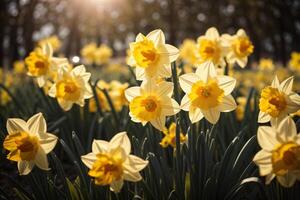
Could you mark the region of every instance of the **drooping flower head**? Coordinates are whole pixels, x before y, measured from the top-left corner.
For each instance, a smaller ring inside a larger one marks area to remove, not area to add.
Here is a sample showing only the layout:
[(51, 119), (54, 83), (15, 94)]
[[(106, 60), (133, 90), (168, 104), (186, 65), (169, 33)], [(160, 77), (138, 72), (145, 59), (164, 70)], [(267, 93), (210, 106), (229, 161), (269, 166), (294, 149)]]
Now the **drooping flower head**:
[(276, 75), (271, 85), (264, 88), (261, 92), (261, 96), (259, 102), (259, 106), (260, 110), (258, 120), (259, 123), (265, 123), (271, 120), (280, 120), (287, 116), (288, 114), (293, 113), (300, 109), (300, 96), (292, 91), (293, 81), (293, 77), (289, 77), (289, 78), (285, 80), (280, 84)]
[(41, 169), (45, 170), (49, 170), (48, 165), (47, 154), (53, 150), (57, 142), (57, 138), (54, 134), (47, 133), (47, 127), (46, 122), (42, 114), (39, 113), (31, 117), (27, 122), (26, 122), (21, 119), (15, 118), (9, 118), (6, 125), (8, 133), (3, 143), (3, 147), (10, 152), (7, 156), (7, 159), (18, 162), (18, 170), (21, 175), (25, 175), (29, 174), (34, 166), (35, 165)]
[(124, 180), (134, 182), (140, 181), (142, 178), (139, 172), (147, 166), (148, 161), (142, 159), (136, 156), (130, 154), (131, 148), (131, 144), (126, 132), (120, 132), (113, 137), (109, 142), (102, 140), (94, 140), (92, 146), (92, 152), (88, 154), (81, 156), (82, 161), (89, 169), (89, 176), (93, 177), (96, 185), (110, 185), (110, 190), (115, 192), (119, 192), (123, 185)]
[(189, 117), (192, 123), (194, 123), (200, 120), (204, 117), (211, 123), (214, 124), (217, 122), (220, 116), (220, 112), (229, 112), (235, 109), (237, 105), (231, 95), (236, 83), (235, 79), (228, 76), (220, 76), (216, 74), (215, 67), (212, 62), (207, 62), (202, 64), (197, 68), (196, 73), (191, 73), (185, 74), (179, 77), (179, 82), (182, 89), (186, 93), (181, 102), (181, 109), (189, 112)]
[(173, 83), (169, 82), (161, 82), (157, 84), (155, 79), (150, 79), (142, 81), (141, 87), (131, 87), (125, 91), (125, 95), (128, 101), (129, 101), (129, 105), (131, 120), (138, 123), (142, 123), (144, 126), (148, 121), (156, 128), (162, 131), (164, 130), (165, 124), (166, 116), (174, 115), (180, 111), (178, 103), (173, 99), (171, 98), (173, 91), (173, 87), (174, 89)]
[(137, 80), (142, 80), (151, 78), (156, 77), (171, 77), (171, 63), (175, 61), (179, 55), (179, 50), (175, 47), (171, 45), (165, 43), (165, 38), (164, 33), (160, 30), (154, 30), (145, 36), (141, 33), (137, 35), (135, 42), (130, 43), (130, 49), (128, 63), (131, 67), (136, 67), (136, 76)]
[(35, 51), (31, 52), (29, 56), (25, 58), (25, 62), (28, 68), (28, 70), (27, 74), (32, 77), (36, 78), (39, 87), (43, 87), (50, 75), (52, 71), (56, 71), (61, 65), (65, 65), (67, 63), (67, 59), (63, 58), (59, 58), (53, 57), (53, 51), (52, 47), (50, 43), (46, 43), (41, 47), (43, 48), (37, 48)]
[(243, 29), (239, 29), (236, 34), (232, 36), (227, 34), (222, 35), (222, 39), (224, 43), (228, 48), (228, 52), (226, 56), (228, 63), (232, 64), (236, 62), (240, 67), (244, 68), (246, 65), (248, 60), (248, 56), (253, 53), (254, 47), (252, 43), (247, 35)]
[(80, 105), (80, 106), (84, 106), (84, 100), (87, 99), (91, 98), (93, 95), (91, 88), (88, 82), (90, 78), (91, 74), (88, 72), (86, 72), (85, 66), (81, 65), (76, 67), (70, 71), (62, 70), (62, 73), (58, 75), (57, 81), (51, 87), (48, 94), (52, 97), (57, 99), (58, 102), (62, 109), (66, 111), (70, 110), (74, 103)]
[(209, 61), (213, 62), (215, 66), (218, 66), (225, 67), (226, 64), (224, 58), (226, 54), (226, 47), (225, 47), (221, 38), (216, 28), (212, 27), (206, 31), (205, 35), (201, 36), (197, 39), (197, 54), (199, 61), (200, 64)]
[(257, 138), (259, 144), (262, 149), (255, 156), (253, 160), (259, 168), (260, 176), (266, 176), (266, 184), (269, 184), (275, 177), (280, 184), (285, 187), (290, 187), (294, 184), (296, 180), (300, 180), (300, 134), (297, 134), (295, 122), (289, 117), (285, 117), (280, 123), (273, 123), (271, 120), (271, 127), (267, 126), (262, 126), (258, 128)]

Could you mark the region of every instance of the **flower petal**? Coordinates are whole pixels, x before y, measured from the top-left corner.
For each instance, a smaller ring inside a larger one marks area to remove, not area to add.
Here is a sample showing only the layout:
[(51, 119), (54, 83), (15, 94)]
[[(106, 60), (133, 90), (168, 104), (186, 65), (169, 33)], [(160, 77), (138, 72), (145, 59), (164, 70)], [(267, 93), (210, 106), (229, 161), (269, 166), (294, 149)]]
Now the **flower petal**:
[(140, 87), (134, 86), (136, 87), (131, 87), (125, 90), (125, 95), (126, 99), (130, 102), (131, 100), (137, 96), (140, 96)]
[(64, 99), (58, 99), (58, 102), (60, 106), (64, 111), (68, 111), (72, 108), (73, 104), (73, 102), (62, 100)]
[(171, 45), (167, 44), (164, 45), (164, 46), (166, 50), (166, 52), (162, 52), (160, 53), (167, 54), (169, 58), (169, 62), (173, 62), (176, 61), (177, 57), (178, 59), (179, 53), (179, 49)]
[(165, 118), (165, 116), (161, 116), (155, 119), (150, 121), (151, 124), (157, 129), (163, 131), (165, 127), (166, 116)]
[(223, 97), (221, 105), (219, 106), (219, 110), (222, 112), (228, 112), (232, 111), (236, 109), (237, 105), (234, 99), (231, 95), (230, 95)]
[(18, 164), (18, 170), (21, 176), (22, 175), (26, 175), (30, 173), (31, 172), (33, 167), (34, 167), (34, 162), (32, 161), (19, 161)]
[(43, 135), (40, 140), (40, 144), (42, 148), (45, 152), (47, 154), (51, 152), (54, 148), (56, 145), (58, 139), (55, 135), (48, 133), (47, 133)]
[(123, 182), (124, 183), (122, 179), (121, 180), (113, 181), (110, 185), (110, 190), (116, 193), (119, 193), (121, 190), (123, 186)]
[(189, 116), (189, 117), (191, 121), (191, 123), (195, 123), (201, 120), (204, 116), (200, 109), (195, 107), (190, 107)]
[(82, 155), (81, 158), (82, 162), (90, 169), (92, 168), (94, 163), (97, 159), (96, 154), (92, 152), (85, 155)]
[(297, 131), (295, 123), (292, 118), (288, 116), (289, 117), (284, 118), (278, 125), (277, 129), (277, 133), (280, 139), (284, 142), (292, 141), (295, 136), (297, 135)]
[(98, 153), (107, 152), (109, 147), (109, 142), (102, 140), (98, 140), (94, 139), (92, 145), (92, 152), (96, 154)]
[(210, 123), (215, 124), (216, 124), (220, 117), (220, 110), (219, 112), (218, 108), (213, 108), (205, 110), (203, 109), (201, 110), (204, 116)]
[(180, 111), (180, 107), (178, 103), (173, 99), (169, 98), (163, 98), (161, 105), (162, 107), (162, 115), (167, 116), (171, 116), (176, 114)]
[(292, 92), (293, 83), (294, 77), (292, 76), (288, 78), (281, 83), (280, 86), (281, 89), (284, 93), (289, 94)]
[(145, 168), (148, 165), (149, 161), (145, 160), (142, 159), (134, 155), (129, 155), (128, 158), (123, 164), (124, 169), (128, 171), (129, 172), (133, 173), (138, 172)]
[(208, 61), (203, 63), (198, 66), (197, 65), (196, 73), (203, 82), (207, 83), (207, 81), (211, 78), (213, 78), (217, 76), (217, 73), (216, 72), (214, 63), (210, 61)]
[(55, 98), (56, 96), (56, 84), (53, 84), (50, 88), (48, 92), (48, 95), (51, 97)]
[(158, 95), (159, 96), (166, 96), (171, 97), (173, 92), (174, 86), (174, 84), (170, 82), (164, 81), (158, 84), (157, 96)]
[(49, 170), (48, 164), (49, 166), (47, 156), (45, 152), (42, 148), (39, 148), (35, 157), (34, 163), (37, 164), (35, 165), (41, 169), (45, 170)]
[(290, 172), (288, 172), (288, 173), (282, 176), (276, 176), (277, 181), (283, 186), (288, 188), (293, 186), (296, 180), (296, 178), (294, 174)]
[(272, 153), (269, 152), (264, 150), (260, 150), (254, 157), (253, 160), (259, 168), (260, 174), (261, 176), (265, 176), (271, 173), (272, 173), (272, 160), (271, 162)]
[(142, 177), (139, 172), (132, 173), (125, 170), (123, 176), (124, 180), (130, 181), (133, 182), (137, 182), (141, 180), (142, 178)]
[(275, 146), (279, 144), (276, 137), (276, 130), (274, 128), (267, 126), (260, 126), (258, 129), (257, 135), (257, 139), (259, 144), (261, 148), (268, 151), (272, 151), (275, 147)]
[(35, 134), (39, 136), (45, 134), (47, 130), (47, 125), (42, 113), (38, 113), (33, 116), (27, 121), (28, 128), (31, 134)]
[(236, 83), (236, 79), (233, 78), (229, 76), (218, 76), (217, 79), (218, 83), (220, 88), (224, 90), (224, 95), (226, 96), (230, 94), (232, 94), (230, 93), (234, 90)]
[(185, 93), (189, 93), (190, 92), (193, 85), (195, 83), (200, 80), (198, 76), (194, 73), (189, 73), (187, 74), (181, 75), (179, 78), (179, 83), (182, 89)]
[(259, 113), (258, 120), (259, 123), (266, 123), (270, 121), (271, 120), (271, 116), (268, 114), (264, 112), (260, 111)]
[(19, 131), (23, 131), (28, 132), (28, 128), (27, 124), (24, 120), (17, 118), (9, 118), (7, 121), (6, 126), (8, 133), (8, 134), (12, 134), (17, 132)]
[(280, 83), (276, 74), (271, 84), (271, 87), (275, 88), (279, 88), (280, 87)]
[(165, 44), (165, 37), (163, 32), (161, 31), (163, 30), (157, 29), (152, 31), (146, 36), (146, 37), (154, 42), (155, 46), (158, 46), (160, 44)]
[(122, 132), (118, 133), (110, 140), (109, 145), (110, 149), (114, 149), (115, 148), (120, 147), (125, 151), (126, 155), (129, 155), (131, 150), (131, 144), (126, 132)]
[(188, 94), (187, 94), (182, 98), (180, 108), (185, 111), (189, 111), (191, 105), (190, 100), (188, 96)]
[(205, 35), (208, 39), (213, 40), (218, 39), (220, 36), (217, 29), (214, 27), (209, 28), (206, 32)]

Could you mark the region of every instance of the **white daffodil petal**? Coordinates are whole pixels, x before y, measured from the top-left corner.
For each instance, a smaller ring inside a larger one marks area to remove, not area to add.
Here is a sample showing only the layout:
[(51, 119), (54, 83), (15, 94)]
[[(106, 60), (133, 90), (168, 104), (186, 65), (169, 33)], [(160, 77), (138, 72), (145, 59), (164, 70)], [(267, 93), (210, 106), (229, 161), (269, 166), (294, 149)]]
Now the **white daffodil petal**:
[(130, 181), (133, 182), (137, 182), (141, 180), (142, 178), (142, 177), (139, 172), (134, 172), (136, 173), (127, 172), (125, 169), (123, 176), (124, 180)]
[(174, 84), (173, 83), (164, 81), (164, 82), (159, 83), (158, 86), (157, 95), (160, 96), (166, 96), (171, 97), (173, 92), (174, 86)]
[(165, 37), (163, 32), (161, 31), (163, 30), (157, 29), (152, 31), (146, 36), (146, 37), (154, 42), (155, 46), (157, 46), (161, 44), (165, 44)]
[(272, 154), (270, 152), (263, 150), (261, 150), (254, 156), (253, 160), (259, 167), (260, 175), (263, 176), (270, 174), (272, 171), (272, 160), (271, 162)]
[(109, 142), (102, 140), (95, 140), (94, 138), (92, 145), (92, 152), (96, 154), (98, 153), (107, 152), (109, 147)]
[(129, 155), (127, 160), (125, 161), (123, 165), (125, 169), (126, 170), (132, 173), (138, 172), (145, 168), (148, 164), (149, 162), (146, 160), (144, 160), (134, 155)]
[(223, 112), (228, 112), (232, 111), (236, 109), (237, 105), (234, 99), (231, 95), (230, 95), (223, 97), (221, 105), (219, 107), (220, 111)]
[(285, 93), (288, 94), (292, 92), (293, 83), (294, 77), (292, 76), (283, 81), (280, 85), (281, 90)]
[(293, 173), (288, 172), (288, 173), (282, 176), (276, 176), (277, 181), (283, 186), (289, 188), (293, 186), (296, 180), (296, 178)]
[(260, 126), (258, 129), (257, 137), (259, 145), (263, 148), (262, 149), (269, 151), (271, 151), (275, 148), (274, 147), (278, 145), (279, 143), (276, 138), (276, 130), (274, 128), (266, 126)]
[(288, 95), (290, 99), (293, 103), (297, 104), (297, 105), (300, 110), (300, 95), (296, 94), (298, 93), (292, 92)]
[(169, 116), (177, 114), (180, 110), (180, 107), (177, 102), (173, 99), (170, 98), (166, 99), (168, 98), (163, 98), (162, 102), (161, 106), (162, 104), (162, 115)]
[(155, 119), (150, 121), (151, 124), (157, 129), (163, 131), (165, 127), (165, 121), (166, 119), (165, 118), (167, 117), (163, 116), (159, 116), (159, 117)]
[(297, 134), (297, 131), (295, 123), (292, 118), (288, 116), (288, 117), (285, 118), (278, 124), (277, 133), (279, 137), (283, 142), (287, 142), (292, 140)]
[(189, 117), (191, 121), (191, 123), (195, 123), (201, 120), (204, 116), (200, 109), (198, 108), (192, 108), (192, 106), (189, 112)]
[(275, 88), (279, 88), (280, 84), (280, 83), (278, 79), (277, 75), (276, 74), (271, 84), (271, 87)]
[(48, 92), (48, 95), (51, 97), (55, 98), (56, 96), (56, 84), (53, 84), (50, 88)]
[(62, 100), (64, 99), (58, 99), (58, 102), (60, 106), (64, 111), (68, 111), (72, 108), (73, 104), (73, 102)]
[(271, 120), (271, 116), (268, 114), (264, 112), (260, 111), (259, 113), (258, 120), (259, 123), (266, 123), (270, 121)]
[(165, 47), (167, 51), (166, 53), (167, 53), (169, 57), (169, 61), (172, 62), (176, 61), (177, 57), (178, 59), (179, 53), (179, 49), (178, 49), (175, 47), (171, 45), (167, 44), (165, 44)]
[(179, 78), (179, 83), (182, 89), (185, 93), (189, 93), (190, 92), (193, 85), (195, 83), (198, 81), (199, 81), (199, 77), (194, 73), (190, 73), (182, 75)]
[(217, 75), (214, 64), (212, 63), (214, 62), (208, 61), (206, 62), (205, 62), (199, 65), (196, 70), (196, 73), (203, 82), (207, 83), (208, 79), (216, 77)]
[(140, 96), (140, 87), (134, 86), (136, 87), (132, 87), (125, 90), (125, 95), (126, 99), (130, 102), (131, 100), (137, 96)]
[(37, 77), (36, 79), (39, 87), (41, 88), (42, 87), (45, 85), (46, 81), (44, 76), (40, 76), (42, 77)]
[(231, 94), (235, 87), (236, 83), (236, 79), (233, 78), (228, 76), (218, 76), (217, 79), (218, 83), (220, 88), (224, 90), (224, 95), (226, 96), (230, 94)]
[(19, 161), (18, 164), (18, 170), (21, 176), (22, 175), (26, 175), (30, 173), (31, 172), (33, 167), (34, 167), (34, 162), (32, 161)]
[(47, 130), (47, 125), (42, 113), (38, 113), (31, 117), (27, 122), (28, 128), (30, 132), (30, 133), (40, 135), (45, 134)]
[(187, 94), (182, 98), (180, 106), (180, 108), (185, 111), (189, 111), (191, 103), (190, 104), (190, 100)]
[(220, 110), (219, 112), (218, 108), (210, 108), (212, 109), (208, 109), (206, 110), (202, 109), (201, 111), (206, 119), (211, 123), (214, 124), (216, 124), (220, 117)]
[(92, 153), (87, 154), (82, 156), (81, 157), (82, 162), (90, 169), (94, 166), (93, 165), (97, 159), (96, 154), (92, 152)]
[(40, 139), (40, 143), (41, 147), (44, 151), (47, 154), (51, 152), (54, 148), (56, 145), (58, 139), (55, 135), (48, 133), (44, 134)]
[(35, 157), (34, 163), (37, 164), (35, 165), (41, 169), (45, 170), (49, 170), (48, 163), (47, 155), (46, 155), (45, 151), (41, 148), (39, 148)]
[(109, 146), (111, 149), (115, 148), (120, 147), (125, 151), (126, 155), (129, 155), (131, 150), (131, 144), (126, 132), (121, 132), (117, 134), (110, 140), (109, 145)]
[(9, 118), (7, 121), (6, 126), (8, 133), (8, 134), (12, 134), (17, 132), (22, 131), (28, 132), (28, 128), (27, 124), (24, 120), (17, 118)]

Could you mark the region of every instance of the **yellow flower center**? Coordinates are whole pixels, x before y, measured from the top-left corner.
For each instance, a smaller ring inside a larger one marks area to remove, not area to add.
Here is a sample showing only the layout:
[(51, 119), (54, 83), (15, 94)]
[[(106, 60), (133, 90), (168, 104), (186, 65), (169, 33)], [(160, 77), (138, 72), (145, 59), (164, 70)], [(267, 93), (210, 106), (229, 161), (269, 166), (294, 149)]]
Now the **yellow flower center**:
[(57, 98), (60, 98), (69, 101), (77, 101), (80, 97), (81, 91), (80, 87), (74, 80), (70, 79), (65, 79), (67, 80), (62, 80), (58, 82), (56, 86), (57, 92)]
[(114, 156), (109, 154), (108, 154), (101, 153), (97, 154), (97, 159), (92, 168), (89, 172), (88, 174), (93, 177), (95, 178), (95, 184), (100, 185), (108, 185), (115, 181), (116, 181), (122, 178), (123, 170), (122, 163), (124, 162), (118, 156)]
[(25, 60), (26, 64), (27, 64), (29, 73), (33, 75), (34, 76), (39, 76), (46, 75), (50, 66), (50, 62), (48, 58), (44, 55), (40, 53), (36, 52), (32, 52)]
[(206, 83), (202, 82), (204, 81), (199, 81), (193, 84), (191, 91), (189, 95), (190, 100), (193, 106), (197, 107), (201, 109), (207, 109), (212, 108), (217, 106), (221, 103), (224, 96), (224, 91), (219, 87), (217, 82), (216, 81), (216, 80), (211, 79)]
[(144, 38), (144, 40), (135, 43), (133, 49), (133, 56), (136, 62), (139, 67), (147, 68), (150, 66), (156, 64), (160, 56), (152, 41), (147, 39), (148, 38)]
[(19, 161), (23, 160), (27, 161), (34, 160), (36, 154), (39, 148), (39, 140), (37, 136), (31, 135), (26, 132), (21, 131), (13, 134), (7, 135), (2, 146), (6, 149), (10, 151), (10, 152), (7, 156), (8, 160)]
[(277, 147), (272, 153), (272, 158), (273, 172), (277, 175), (284, 175), (290, 170), (300, 170), (300, 145), (293, 143), (295, 142), (290, 142), (288, 143), (282, 144)]
[(131, 101), (129, 106), (130, 108), (130, 110), (135, 117), (143, 121), (150, 121), (160, 116), (161, 112), (161, 107), (159, 99), (155, 96), (151, 96), (145, 95), (147, 96), (140, 96), (136, 97)]
[(249, 55), (253, 52), (254, 47), (251, 42), (248, 38), (240, 38), (236, 39), (233, 43), (233, 49), (235, 53), (238, 57), (245, 57)]
[(213, 61), (214, 63), (218, 63), (219, 59), (220, 59), (221, 51), (219, 47), (217, 42), (212, 40), (205, 39), (201, 39), (199, 42), (199, 53), (201, 60), (201, 62), (209, 61)]
[(259, 107), (261, 111), (267, 113), (273, 117), (278, 117), (283, 110), (285, 110), (287, 103), (285, 99), (285, 94), (277, 89), (278, 88), (268, 87), (264, 88), (261, 93), (261, 99), (260, 97)]

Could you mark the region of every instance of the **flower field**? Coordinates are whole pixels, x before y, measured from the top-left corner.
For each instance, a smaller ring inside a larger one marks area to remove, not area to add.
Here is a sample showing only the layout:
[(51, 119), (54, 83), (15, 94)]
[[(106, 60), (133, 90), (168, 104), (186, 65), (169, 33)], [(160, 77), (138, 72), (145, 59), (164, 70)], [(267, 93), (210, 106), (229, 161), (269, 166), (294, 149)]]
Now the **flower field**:
[(0, 75), (0, 199), (20, 199), (24, 200), (59, 199), (83, 200), (94, 199), (223, 199), (300, 199), (300, 52), (292, 51), (286, 64), (282, 64), (269, 57), (262, 57), (256, 61), (252, 57), (257, 48), (248, 33), (247, 29), (239, 28), (229, 33), (219, 31), (217, 27), (210, 27), (194, 39), (186, 38), (177, 45), (169, 43), (163, 27), (146, 32), (137, 33), (131, 41), (126, 44), (126, 56), (114, 56), (115, 49), (106, 43), (88, 42), (81, 46), (78, 55), (66, 56), (62, 50), (62, 41), (56, 34), (38, 40), (33, 48), (23, 59), (14, 60), (12, 68), (1, 68)]

